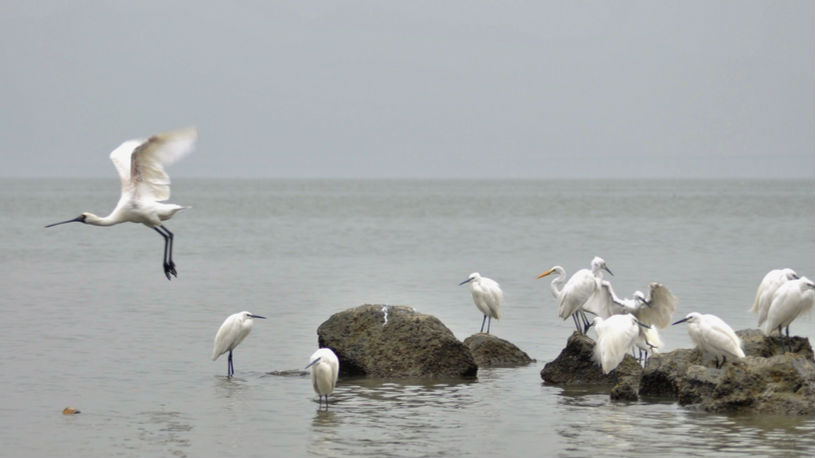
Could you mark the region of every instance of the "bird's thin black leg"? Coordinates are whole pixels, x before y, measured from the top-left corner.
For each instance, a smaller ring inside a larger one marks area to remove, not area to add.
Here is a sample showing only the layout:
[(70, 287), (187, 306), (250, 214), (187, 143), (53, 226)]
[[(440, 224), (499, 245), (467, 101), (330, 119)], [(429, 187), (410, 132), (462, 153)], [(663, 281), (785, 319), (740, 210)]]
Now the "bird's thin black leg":
[(481, 330), (480, 328), (480, 333), (483, 333), (484, 328), (487, 317), (487, 316), (485, 313), (482, 320)]
[(173, 252), (174, 234), (170, 231), (164, 225), (159, 226), (166, 232), (169, 237), (169, 247), (167, 259), (167, 262), (170, 270), (169, 271), (173, 276), (177, 277), (177, 272), (175, 268), (175, 265), (173, 261)]
[(487, 322), (487, 334), (491, 333), (490, 332), (491, 317), (488, 317)]
[(228, 378), (232, 378), (231, 377), (234, 373), (232, 351), (230, 350), (228, 358)]
[(169, 266), (167, 259), (169, 243), (169, 236), (160, 230), (159, 227), (153, 227), (153, 229), (163, 237), (165, 242), (164, 249), (163, 266), (164, 272), (168, 280), (171, 280), (171, 274)]
[(572, 313), (572, 317), (576, 327), (577, 331), (581, 334), (585, 334), (585, 333), (581, 327), (579, 322), (578, 320), (577, 313), (573, 314)]

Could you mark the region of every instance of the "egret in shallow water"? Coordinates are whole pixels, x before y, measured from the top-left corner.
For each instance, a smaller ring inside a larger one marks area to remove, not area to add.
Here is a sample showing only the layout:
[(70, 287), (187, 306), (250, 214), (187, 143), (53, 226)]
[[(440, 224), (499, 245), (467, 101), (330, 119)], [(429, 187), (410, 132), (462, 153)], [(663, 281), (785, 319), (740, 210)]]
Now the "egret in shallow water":
[(247, 311), (243, 311), (231, 315), (225, 319), (216, 334), (213, 347), (212, 360), (214, 361), (222, 354), (229, 352), (228, 361), (228, 372), (227, 377), (231, 377), (234, 373), (233, 358), (233, 351), (245, 338), (250, 332), (252, 328), (254, 318), (265, 319), (265, 317), (253, 314)]
[(770, 306), (776, 291), (784, 284), (788, 281), (798, 279), (799, 275), (793, 269), (787, 268), (781, 269), (774, 269), (770, 271), (765, 275), (760, 283), (755, 296), (754, 303), (750, 311), (758, 314), (758, 327), (763, 329)]
[(339, 365), (339, 361), (335, 353), (330, 348), (320, 348), (311, 355), (309, 363), (305, 369), (311, 368), (311, 376), (314, 391), (318, 394), (318, 403), (321, 403), (323, 396), (325, 396), (326, 411), (328, 408), (328, 395), (333, 393), (338, 377)]
[(503, 300), (503, 293), (498, 283), (491, 279), (482, 276), (477, 272), (469, 275), (467, 279), (458, 284), (461, 285), (469, 283), (474, 303), (483, 314), (482, 324), (480, 332), (484, 332), (484, 326), (486, 321), (487, 327), (487, 334), (489, 334), (491, 318), (500, 319), (500, 310)]
[[(687, 322), (688, 326), (688, 333), (691, 339), (704, 354), (713, 356), (718, 369), (725, 363), (728, 356), (735, 359), (744, 357), (745, 355), (741, 347), (741, 341), (732, 328), (717, 316), (710, 314), (701, 314), (697, 312), (691, 312), (684, 318), (672, 324)], [(720, 364), (719, 357), (722, 359)]]
[(763, 331), (767, 336), (776, 329), (782, 336), (782, 328), (786, 328), (786, 337), (791, 350), (791, 343), (789, 340), (789, 325), (794, 320), (803, 312), (811, 310), (815, 301), (815, 283), (805, 277), (800, 278), (784, 282), (775, 292), (768, 310), (765, 322), (764, 321)]
[(170, 198), (170, 180), (163, 168), (192, 151), (197, 135), (196, 128), (188, 128), (155, 135), (146, 140), (129, 140), (124, 142), (111, 153), (110, 157), (119, 175), (121, 182), (121, 194), (117, 205), (109, 215), (101, 217), (89, 212), (84, 212), (76, 218), (44, 226), (49, 227), (61, 224), (76, 222), (99, 226), (110, 226), (125, 222), (141, 223), (153, 229), (164, 238), (163, 270), (168, 280), (177, 275), (172, 254), (174, 234), (162, 224), (185, 206), (162, 202)]
[[(577, 315), (581, 312), (584, 305), (589, 301), (600, 286), (604, 270), (613, 275), (603, 259), (595, 256), (591, 263), (591, 269), (582, 269), (578, 271), (563, 285), (561, 277), (565, 277), (565, 270), (553, 268), (541, 274), (536, 278), (542, 278), (554, 272), (559, 273), (559, 277), (552, 282), (552, 290), (559, 298), (558, 316), (564, 321), (571, 316), (579, 333), (585, 333), (585, 328), (581, 328)], [(588, 323), (583, 322), (586, 328)], [(557, 288), (561, 288), (558, 293)]]
[(639, 329), (646, 325), (639, 323), (632, 314), (617, 314), (605, 319), (599, 316), (594, 318), (591, 324), (596, 330), (597, 337), (593, 352), (593, 360), (602, 367), (603, 374), (607, 374), (618, 366), (625, 356), (634, 346), (639, 338)]

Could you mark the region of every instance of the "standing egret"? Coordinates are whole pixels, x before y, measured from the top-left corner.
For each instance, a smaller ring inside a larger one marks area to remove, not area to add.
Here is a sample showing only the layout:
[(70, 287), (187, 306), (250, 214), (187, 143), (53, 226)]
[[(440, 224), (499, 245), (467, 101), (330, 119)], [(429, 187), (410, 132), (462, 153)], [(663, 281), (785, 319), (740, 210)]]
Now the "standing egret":
[(328, 409), (328, 395), (333, 393), (338, 377), (339, 365), (339, 361), (335, 353), (330, 348), (320, 348), (311, 355), (309, 364), (305, 368), (311, 368), (311, 376), (314, 391), (318, 394), (318, 402), (321, 406), (322, 397), (325, 396), (326, 410)]
[(638, 350), (637, 359), (644, 365), (647, 363), (649, 352), (653, 353), (657, 353), (664, 345), (655, 326), (651, 325), (650, 327), (640, 327), (638, 338), (635, 343), (635, 346)]
[(791, 280), (784, 283), (776, 290), (769, 307), (763, 329), (764, 334), (768, 335), (777, 328), (780, 336), (782, 333), (782, 328), (786, 327), (786, 333), (787, 341), (790, 346), (790, 351), (792, 351), (789, 339), (789, 326), (791, 322), (799, 316), (802, 312), (811, 310), (815, 301), (815, 283), (805, 277), (800, 277), (799, 279)]
[(484, 332), (484, 324), (487, 323), (487, 334), (489, 334), (491, 318), (500, 319), (500, 308), (503, 301), (503, 293), (498, 283), (491, 279), (482, 276), (477, 272), (469, 275), (467, 279), (458, 284), (461, 285), (469, 283), (474, 303), (483, 314), (482, 324), (480, 332)]
[(763, 278), (757, 290), (753, 305), (750, 311), (758, 314), (758, 327), (763, 327), (772, 301), (776, 291), (785, 283), (791, 280), (799, 279), (799, 275), (793, 270), (788, 267), (783, 269), (774, 269), (768, 272)]
[(231, 377), (234, 373), (233, 360), (232, 352), (245, 338), (251, 331), (253, 323), (253, 318), (265, 319), (265, 317), (253, 314), (247, 311), (243, 311), (231, 315), (227, 317), (220, 327), (215, 336), (212, 357), (213, 362), (221, 355), (228, 351), (228, 372), (227, 377)]
[(605, 319), (599, 316), (594, 318), (590, 326), (594, 326), (597, 333), (597, 337), (593, 352), (593, 360), (602, 367), (603, 374), (607, 374), (618, 366), (627, 352), (633, 348), (639, 337), (639, 328), (646, 325), (640, 324), (632, 314), (618, 314)]
[(47, 225), (46, 228), (72, 222), (79, 222), (99, 226), (110, 226), (125, 222), (141, 223), (155, 230), (164, 238), (163, 270), (168, 280), (177, 275), (172, 253), (174, 235), (162, 224), (185, 206), (161, 202), (170, 198), (170, 180), (163, 167), (174, 162), (191, 151), (197, 138), (197, 131), (194, 127), (154, 135), (146, 140), (129, 140), (124, 142), (111, 153), (110, 157), (119, 175), (121, 182), (121, 194), (117, 205), (108, 216), (102, 217), (85, 211), (77, 218)]
[[(726, 361), (727, 356), (734, 358), (741, 358), (746, 357), (741, 347), (741, 341), (732, 328), (717, 316), (710, 314), (701, 314), (697, 312), (691, 312), (684, 319), (677, 321), (672, 325), (688, 322), (688, 333), (692, 340), (704, 354), (710, 354), (714, 356), (717, 368), (721, 367)], [(720, 364), (719, 357), (723, 358)]]
[[(613, 275), (603, 259), (599, 257), (595, 257), (591, 263), (591, 269), (582, 269), (576, 272), (561, 288), (559, 294), (559, 300), (558, 315), (563, 321), (572, 316), (578, 332), (582, 333), (586, 332), (581, 327), (577, 316), (585, 304), (590, 300), (594, 293), (600, 286), (600, 282), (602, 279), (602, 271), (604, 270)], [(537, 277), (541, 278), (555, 272), (560, 273), (564, 271), (553, 268)], [(553, 282), (553, 293), (562, 284), (560, 278), (556, 278)], [(554, 285), (557, 280), (558, 284)], [(588, 327), (588, 323), (584, 324)]]

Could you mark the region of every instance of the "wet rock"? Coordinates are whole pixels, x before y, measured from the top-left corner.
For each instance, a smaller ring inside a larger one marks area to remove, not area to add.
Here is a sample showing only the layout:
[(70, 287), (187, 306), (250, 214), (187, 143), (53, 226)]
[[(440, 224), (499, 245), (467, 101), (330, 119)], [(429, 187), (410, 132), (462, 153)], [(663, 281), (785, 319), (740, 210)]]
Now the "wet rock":
[(339, 357), (341, 376), (364, 375), (379, 377), (420, 377), (453, 376), (474, 377), (477, 373), (477, 366), (468, 347), (454, 337), (452, 332), (435, 317), (418, 313), (410, 307), (375, 305), (367, 304), (334, 314), (318, 327), (318, 346), (331, 348)]
[(606, 386), (613, 389), (618, 399), (637, 399), (631, 392), (635, 394), (642, 368), (631, 355), (626, 355), (620, 364), (608, 374), (603, 374), (601, 368), (592, 360), (594, 341), (587, 336), (574, 332), (569, 338), (566, 346), (561, 352), (556, 359), (546, 364), (540, 373), (543, 380), (547, 383), (558, 385), (593, 385)]
[(479, 333), (466, 338), (463, 342), (470, 350), (476, 363), (479, 367), (511, 367), (524, 366), (534, 362), (529, 356), (512, 343), (489, 334)]
[(743, 340), (746, 357), (735, 361), (729, 361), (720, 368), (715, 368), (711, 361), (703, 359), (699, 350), (678, 350), (668, 353), (654, 355), (648, 362), (640, 380), (639, 391), (640, 396), (650, 395), (675, 398), (682, 406), (695, 406), (711, 412), (744, 412), (792, 415), (815, 415), (815, 362), (808, 339), (797, 337), (792, 339), (793, 352), (781, 353), (781, 338), (775, 336), (767, 337), (755, 330), (742, 330), (737, 333)]

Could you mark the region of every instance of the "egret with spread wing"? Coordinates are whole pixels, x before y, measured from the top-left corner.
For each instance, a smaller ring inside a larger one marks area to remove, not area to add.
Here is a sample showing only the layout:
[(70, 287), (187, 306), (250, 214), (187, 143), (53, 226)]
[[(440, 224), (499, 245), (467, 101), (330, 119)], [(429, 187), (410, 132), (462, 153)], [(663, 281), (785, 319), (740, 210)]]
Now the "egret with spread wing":
[(163, 167), (172, 163), (192, 151), (197, 137), (197, 129), (187, 128), (155, 135), (146, 140), (129, 140), (124, 142), (109, 155), (121, 179), (121, 194), (117, 205), (108, 216), (102, 217), (86, 211), (76, 218), (44, 226), (49, 227), (61, 224), (76, 222), (99, 226), (110, 226), (125, 222), (141, 223), (155, 230), (164, 238), (163, 270), (168, 280), (177, 275), (172, 253), (174, 234), (161, 223), (186, 207), (165, 202), (170, 196), (170, 180)]

